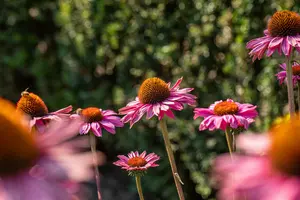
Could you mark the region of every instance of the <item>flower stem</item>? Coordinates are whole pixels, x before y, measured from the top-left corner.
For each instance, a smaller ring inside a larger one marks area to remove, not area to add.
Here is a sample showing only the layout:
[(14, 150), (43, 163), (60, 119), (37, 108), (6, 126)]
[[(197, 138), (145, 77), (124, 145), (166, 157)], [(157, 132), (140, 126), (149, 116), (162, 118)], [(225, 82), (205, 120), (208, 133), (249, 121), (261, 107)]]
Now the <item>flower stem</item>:
[(185, 200), (184, 193), (183, 195), (183, 190), (181, 184), (183, 184), (179, 175), (177, 169), (174, 157), (171, 146), (171, 143), (169, 138), (168, 133), (166, 122), (163, 118), (159, 123), (160, 123), (160, 125), (162, 133), (164, 140), (165, 145), (169, 160), (171, 167), (172, 172), (176, 187), (178, 195), (180, 200)]
[(293, 113), (295, 113), (294, 95), (293, 85), (292, 76), (292, 66), (290, 60), (291, 62), (291, 57), (287, 57), (286, 59), (287, 73), (287, 85), (288, 95), (289, 111), (291, 117)]
[(300, 118), (300, 81), (298, 81), (298, 85), (297, 90), (298, 88), (297, 93), (298, 108), (298, 113)]
[(144, 198), (141, 185), (141, 177), (139, 176), (135, 176), (136, 184), (136, 185), (138, 192), (140, 200), (144, 200)]
[(90, 138), (89, 138), (90, 140), (91, 150), (93, 157), (94, 166), (95, 178), (96, 183), (97, 191), (98, 200), (102, 200), (102, 199), (100, 191), (100, 175), (97, 162), (97, 158), (96, 145), (96, 137), (93, 133), (89, 133)]
[(232, 149), (234, 153), (236, 150), (236, 146), (235, 133), (236, 132), (232, 131)]
[(232, 145), (231, 135), (230, 131), (230, 127), (227, 126), (225, 132), (226, 139), (230, 155), (232, 157), (233, 150)]

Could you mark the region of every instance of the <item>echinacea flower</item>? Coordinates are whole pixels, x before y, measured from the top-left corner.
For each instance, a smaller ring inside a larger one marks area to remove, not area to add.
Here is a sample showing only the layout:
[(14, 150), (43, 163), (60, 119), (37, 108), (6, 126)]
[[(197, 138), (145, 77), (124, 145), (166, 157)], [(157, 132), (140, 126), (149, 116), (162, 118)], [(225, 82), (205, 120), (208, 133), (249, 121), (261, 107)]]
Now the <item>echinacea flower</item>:
[[(292, 66), (292, 74), (293, 86), (295, 87), (297, 84), (299, 80), (300, 82), (300, 64), (299, 64), (295, 62)], [(283, 70), (276, 74), (277, 78), (278, 79), (280, 84), (282, 84), (282, 83), (287, 81), (287, 77), (286, 64), (284, 63), (282, 64), (280, 64), (280, 66)]]
[(148, 119), (152, 118), (155, 114), (160, 121), (165, 115), (171, 118), (175, 118), (172, 110), (176, 110), (179, 111), (183, 109), (185, 104), (192, 106), (194, 106), (196, 97), (193, 95), (187, 93), (192, 92), (193, 88), (188, 88), (180, 89), (179, 86), (182, 81), (182, 78), (178, 79), (174, 86), (171, 87), (169, 82), (168, 84), (162, 80), (155, 77), (146, 79), (142, 84), (139, 89), (138, 96), (135, 100), (127, 104), (126, 107), (121, 108), (118, 112), (122, 115), (126, 115), (121, 119), (125, 123), (130, 122), (130, 127), (132, 127), (135, 123), (141, 119), (144, 114), (146, 114)]
[(69, 140), (77, 135), (77, 130), (82, 122), (77, 120), (62, 121), (56, 122), (57, 121), (50, 122), (44, 134), (30, 134), (28, 127), (24, 126), (22, 122), (23, 117), (20, 112), (16, 112), (14, 106), (9, 102), (0, 98), (0, 183), (0, 200), (34, 200), (38, 199), (49, 200), (71, 200), (72, 196), (64, 185), (76, 184), (79, 181), (86, 181), (92, 178), (93, 173), (90, 168), (93, 162), (91, 153), (79, 153), (78, 144), (86, 146), (87, 141)]
[(118, 127), (123, 127), (124, 125), (123, 123), (114, 111), (110, 110), (103, 110), (99, 108), (93, 107), (87, 107), (89, 108), (82, 109), (78, 109), (78, 114), (73, 115), (70, 117), (81, 117), (84, 121), (85, 123), (81, 126), (80, 130), (80, 134), (88, 134), (90, 130), (91, 131), (93, 132), (95, 136), (100, 137), (102, 137), (102, 128), (103, 128), (110, 133), (114, 134), (116, 133), (115, 128)]
[(242, 104), (234, 101), (230, 99), (225, 100), (227, 101), (217, 101), (213, 104), (208, 107), (210, 108), (194, 108), (194, 119), (200, 117), (204, 117), (204, 119), (201, 123), (199, 127), (200, 131), (207, 129), (211, 130), (218, 129), (224, 130), (228, 127), (235, 129), (239, 129), (242, 127), (247, 130), (250, 123), (254, 122), (254, 119), (258, 114), (256, 110), (256, 107), (251, 104)]
[(300, 148), (299, 144), (300, 136), (299, 132), (300, 126), (300, 121), (295, 117), (288, 121), (286, 121), (270, 130), (269, 134), (245, 134), (240, 136), (237, 141), (238, 147), (244, 154), (235, 154), (231, 157), (227, 155), (220, 156), (216, 159), (213, 175), (217, 182), (220, 189), (219, 199), (224, 200), (231, 200), (233, 196), (237, 199), (258, 200), (263, 200), (267, 199), (276, 200), (296, 200), (300, 199)]
[(290, 11), (285, 10), (283, 11), (277, 11), (271, 18), (268, 23), (268, 28), (264, 32), (265, 36), (258, 38), (252, 40), (247, 43), (247, 49), (251, 49), (249, 55), (253, 57), (252, 60), (261, 59), (266, 52), (267, 57), (271, 56), (276, 50), (277, 50), (280, 55), (283, 53), (288, 58), (291, 54), (294, 47), (300, 53), (300, 17), (298, 13)]
[(131, 152), (127, 155), (129, 156), (121, 155), (118, 156), (119, 160), (113, 163), (114, 165), (119, 166), (123, 169), (128, 171), (129, 175), (141, 175), (145, 174), (147, 169), (159, 166), (159, 165), (155, 163), (160, 159), (160, 157), (154, 153), (149, 153), (151, 154), (146, 155), (146, 151), (145, 151), (140, 154), (136, 151), (137, 152)]
[(63, 118), (67, 117), (72, 110), (72, 106), (69, 106), (61, 109), (54, 112), (49, 112), (47, 107), (43, 100), (37, 95), (33, 93), (30, 93), (26, 91), (25, 91), (21, 93), (21, 97), (19, 101), (17, 103), (17, 110), (22, 111), (26, 114), (31, 117), (29, 124), (30, 129), (35, 126), (39, 132), (43, 133), (45, 130), (47, 123), (53, 120), (59, 121), (62, 117)]

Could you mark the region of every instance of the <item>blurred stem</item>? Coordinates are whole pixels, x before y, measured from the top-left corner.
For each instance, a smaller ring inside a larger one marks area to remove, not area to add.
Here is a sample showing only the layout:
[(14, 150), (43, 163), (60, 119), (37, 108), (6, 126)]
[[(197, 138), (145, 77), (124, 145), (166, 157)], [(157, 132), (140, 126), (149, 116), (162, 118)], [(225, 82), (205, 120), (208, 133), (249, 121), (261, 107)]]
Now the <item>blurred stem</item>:
[(235, 137), (235, 133), (236, 132), (232, 131), (232, 149), (234, 153), (236, 150), (236, 144)]
[(176, 187), (178, 194), (180, 200), (185, 200), (182, 187), (181, 184), (183, 184), (179, 175), (177, 169), (173, 153), (171, 146), (171, 143), (169, 138), (168, 133), (166, 122), (163, 118), (162, 120), (159, 121), (162, 133), (164, 140), (165, 145), (169, 160), (171, 167), (172, 172)]
[(293, 85), (292, 76), (292, 64), (291, 66), (292, 54), (289, 58), (287, 55), (286, 59), (287, 73), (287, 83), (288, 97), (289, 111), (291, 117), (293, 113), (295, 113), (294, 95)]
[(225, 134), (228, 147), (231, 158), (232, 156), (233, 151), (232, 147), (232, 143), (233, 143), (231, 138), (230, 127), (227, 126), (225, 130)]
[(141, 177), (139, 176), (135, 176), (136, 184), (136, 185), (138, 192), (140, 200), (144, 200), (144, 198), (141, 185)]
[(102, 200), (101, 194), (100, 191), (100, 175), (97, 162), (97, 158), (96, 145), (96, 136), (92, 133), (91, 132), (89, 133), (91, 149), (93, 160), (94, 165), (95, 179), (96, 183), (97, 191), (98, 200)]
[(298, 108), (298, 113), (300, 118), (300, 81), (298, 81), (298, 85), (297, 90), (298, 88), (297, 93)]

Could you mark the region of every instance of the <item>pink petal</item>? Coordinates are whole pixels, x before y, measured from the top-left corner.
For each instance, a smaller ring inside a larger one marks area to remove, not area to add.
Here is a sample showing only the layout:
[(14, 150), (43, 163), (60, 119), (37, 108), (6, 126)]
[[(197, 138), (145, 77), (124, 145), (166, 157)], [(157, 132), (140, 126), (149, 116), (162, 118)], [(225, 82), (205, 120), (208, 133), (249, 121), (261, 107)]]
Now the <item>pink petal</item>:
[(92, 130), (94, 134), (98, 137), (102, 137), (102, 131), (100, 126), (99, 123), (95, 122), (94, 121), (91, 125)]
[(58, 113), (66, 114), (70, 113), (72, 110), (73, 109), (71, 105), (70, 105), (66, 107), (51, 113), (52, 114), (60, 114)]
[(80, 129), (79, 133), (82, 134), (86, 134), (90, 131), (90, 127), (91, 128), (89, 123), (86, 123), (83, 125), (82, 126)]
[(109, 132), (113, 134), (115, 134), (115, 126), (110, 122), (103, 120), (99, 122), (104, 129)]
[(179, 86), (183, 79), (183, 77), (181, 77), (181, 78), (177, 80), (173, 87), (172, 86), (171, 90), (176, 90)]

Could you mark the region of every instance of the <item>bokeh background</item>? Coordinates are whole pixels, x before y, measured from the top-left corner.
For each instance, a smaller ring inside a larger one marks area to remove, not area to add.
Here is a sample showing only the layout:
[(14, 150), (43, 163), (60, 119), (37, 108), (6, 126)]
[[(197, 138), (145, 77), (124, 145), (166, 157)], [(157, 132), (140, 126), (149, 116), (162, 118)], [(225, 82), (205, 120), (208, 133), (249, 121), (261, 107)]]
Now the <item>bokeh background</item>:
[[(285, 87), (279, 85), (274, 75), (278, 70), (278, 63), (283, 62), (278, 58), (264, 59), (252, 63), (245, 46), (246, 42), (253, 38), (262, 36), (268, 19), (277, 10), (287, 9), (299, 12), (300, 3), (292, 0), (177, 0), (65, 0), (2, 0), (0, 11), (0, 96), (4, 97), (16, 102), (22, 91), (29, 87), (29, 91), (40, 95), (52, 111), (71, 104), (75, 109), (80, 107), (95, 106), (116, 111), (136, 96), (139, 85), (146, 78), (156, 76), (173, 83), (180, 77), (184, 77), (182, 87), (194, 87), (193, 95), (198, 96), (197, 105), (205, 108), (217, 100), (231, 98), (238, 101), (257, 105), (260, 115), (251, 127), (253, 131), (266, 131), (276, 116), (282, 116), (287, 100)], [(177, 200), (175, 189), (161, 135), (157, 127), (157, 119), (143, 120), (130, 129), (128, 125), (118, 130), (115, 136), (106, 133), (99, 140), (99, 149), (107, 153), (108, 163), (101, 168), (104, 200), (123, 199), (137, 199), (134, 179), (127, 177), (126, 173), (111, 164), (118, 154), (125, 154), (132, 150), (155, 152), (161, 156), (160, 167), (149, 171), (148, 176), (143, 177), (143, 188), (148, 200)], [(179, 170), (185, 184), (183, 189), (187, 194), (187, 200), (215, 199), (215, 192), (209, 180), (212, 162), (216, 155), (227, 151), (224, 134), (220, 132), (197, 131), (200, 119), (193, 121), (193, 109), (187, 107), (184, 111), (176, 113), (177, 120), (168, 120), (168, 125)]]

